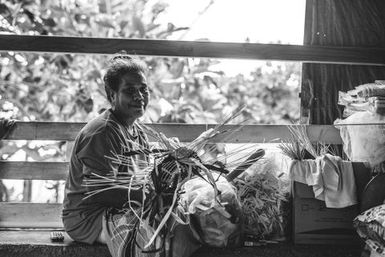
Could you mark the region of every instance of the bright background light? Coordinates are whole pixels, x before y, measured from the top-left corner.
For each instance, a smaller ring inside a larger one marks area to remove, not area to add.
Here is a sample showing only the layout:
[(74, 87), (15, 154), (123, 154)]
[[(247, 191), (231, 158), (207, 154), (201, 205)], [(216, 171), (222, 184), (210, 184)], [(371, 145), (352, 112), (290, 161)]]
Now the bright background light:
[[(177, 27), (190, 27), (189, 31), (183, 31), (175, 33), (170, 39), (191, 41), (198, 40), (204, 40), (222, 42), (236, 42), (241, 43), (245, 42), (256, 43), (273, 43), (303, 45), (305, 14), (305, 10), (306, 0), (240, 0), (236, 1), (224, 0), (168, 0), (169, 6), (164, 14), (158, 19), (163, 23), (171, 22)], [(248, 75), (257, 67), (262, 65), (266, 62), (262, 60), (237, 60), (223, 59), (211, 69), (224, 71), (226, 75), (233, 76), (240, 74)]]
[[(305, 15), (305, 0), (240, 0), (236, 1), (222, 0), (211, 1), (209, 0), (168, 0), (169, 6), (165, 15), (160, 18), (164, 21), (171, 21), (177, 26), (182, 26), (191, 27), (188, 32), (181, 32), (172, 39), (189, 40), (207, 39), (211, 41), (234, 42), (246, 42), (246, 40), (252, 43), (275, 43), (279, 42), (283, 44), (303, 44), (304, 23)], [(204, 11), (207, 6), (207, 11)]]

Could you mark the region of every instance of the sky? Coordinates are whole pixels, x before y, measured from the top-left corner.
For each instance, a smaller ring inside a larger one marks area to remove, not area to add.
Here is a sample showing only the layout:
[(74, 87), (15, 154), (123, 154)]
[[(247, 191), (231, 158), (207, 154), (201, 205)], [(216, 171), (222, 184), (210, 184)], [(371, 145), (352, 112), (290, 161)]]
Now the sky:
[[(179, 40), (205, 40), (223, 42), (237, 42), (242, 43), (247, 41), (251, 43), (274, 43), (302, 45), (303, 41), (305, 12), (305, 6), (306, 0), (232, 0), (168, 0), (169, 6), (165, 14), (159, 18), (164, 22), (171, 22), (178, 27), (190, 27), (190, 30), (177, 33), (170, 39)], [(232, 76), (236, 75), (240, 73), (247, 75), (257, 66), (259, 66), (265, 61), (255, 60), (221, 60), (219, 64), (211, 68), (224, 71), (227, 75)]]
[[(187, 40), (208, 39), (211, 41), (234, 42), (245, 42), (247, 38), (252, 43), (261, 43), (278, 42), (292, 44), (302, 44), (303, 40), (305, 8), (305, 0), (239, 0), (235, 1), (225, 0), (168, 0), (170, 4), (163, 18), (167, 20), (171, 20), (177, 26), (187, 26), (191, 27), (190, 31), (181, 38), (179, 33), (175, 39)], [(200, 15), (206, 6), (209, 6), (205, 12)]]

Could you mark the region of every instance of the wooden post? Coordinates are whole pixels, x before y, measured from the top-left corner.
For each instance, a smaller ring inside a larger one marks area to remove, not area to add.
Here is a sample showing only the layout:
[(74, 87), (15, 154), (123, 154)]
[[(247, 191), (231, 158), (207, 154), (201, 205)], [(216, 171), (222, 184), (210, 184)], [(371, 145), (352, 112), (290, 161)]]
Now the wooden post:
[[(318, 46), (371, 47), (385, 47), (385, 20), (384, 15), (385, 5), (385, 1), (381, 0), (373, 0), (369, 1), (361, 0), (307, 0), (306, 9), (305, 22), (304, 45)], [(304, 63), (302, 70), (301, 103), (301, 121), (313, 124), (332, 124), (336, 118), (342, 118), (342, 107), (338, 105), (338, 91), (348, 91), (361, 84), (374, 82), (374, 80), (381, 80), (385, 79), (385, 68), (380, 66), (322, 64)]]

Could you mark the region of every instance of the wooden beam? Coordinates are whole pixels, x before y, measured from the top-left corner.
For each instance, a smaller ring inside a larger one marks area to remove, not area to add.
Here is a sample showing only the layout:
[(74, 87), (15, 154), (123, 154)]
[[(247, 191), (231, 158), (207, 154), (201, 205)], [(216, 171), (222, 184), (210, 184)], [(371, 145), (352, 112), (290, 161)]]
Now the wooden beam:
[(25, 162), (19, 161), (0, 161), (0, 179), (14, 179), (37, 180), (65, 180), (68, 172), (68, 162)]
[(6, 139), (25, 140), (55, 140), (70, 141), (74, 140), (76, 136), (81, 129), (86, 123), (59, 122), (22, 122), (18, 121), (13, 128)]
[(190, 41), (155, 40), (141, 39), (105, 38), (75, 37), (43, 36), (15, 35), (0, 35), (0, 51), (35, 52), (71, 53), (82, 54), (113, 54), (118, 52), (124, 50), (131, 54), (142, 56), (148, 55), (153, 56), (165, 56), (221, 58), (291, 61), (295, 61), (315, 63), (324, 63), (374, 65), (385, 66), (385, 48), (371, 47), (346, 47), (324, 46), (285, 45), (275, 44), (237, 43)]
[[(78, 132), (86, 123), (43, 122), (16, 122), (14, 130), (10, 133), (6, 139), (13, 140), (57, 140), (70, 141), (74, 140)], [(290, 138), (290, 133), (286, 125), (246, 125), (237, 131), (229, 138), (218, 137), (212, 142), (235, 143), (259, 143), (280, 142), (280, 139), (284, 140)], [(146, 124), (151, 128), (164, 134), (169, 137), (178, 137), (183, 142), (190, 142), (200, 135), (204, 131), (215, 126), (215, 124), (210, 124), (206, 125), (200, 124)], [(331, 125), (307, 125), (306, 130), (311, 141), (315, 142), (319, 141), (328, 144), (342, 144), (338, 129)], [(234, 130), (238, 125), (225, 125), (224, 129)], [(155, 141), (151, 137), (149, 141)]]
[(18, 203), (0, 202), (0, 227), (3, 228), (54, 228), (63, 227), (61, 217), (62, 204), (57, 203), (53, 204), (41, 203)]

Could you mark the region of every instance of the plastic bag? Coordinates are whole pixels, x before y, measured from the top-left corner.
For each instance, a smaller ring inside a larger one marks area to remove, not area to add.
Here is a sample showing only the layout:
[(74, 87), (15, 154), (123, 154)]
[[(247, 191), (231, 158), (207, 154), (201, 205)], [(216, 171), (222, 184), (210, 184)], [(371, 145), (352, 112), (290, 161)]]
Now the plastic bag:
[(235, 246), (240, 243), (242, 229), (242, 215), (240, 203), (237, 197), (236, 188), (224, 178), (220, 177), (216, 183), (218, 189), (220, 193), (217, 200), (215, 199), (213, 186), (201, 178), (195, 178), (185, 183), (182, 189), (185, 193), (181, 195), (180, 202), (184, 209), (192, 216), (191, 218), (196, 224), (197, 232), (204, 243), (210, 246), (218, 247)]
[(384, 115), (385, 113), (385, 81), (381, 80), (376, 80), (375, 83), (369, 83), (357, 86), (354, 90), (351, 90), (347, 92), (339, 92), (338, 104), (345, 106), (343, 116), (347, 117), (351, 115), (356, 112), (364, 111), (368, 111)]
[(375, 96), (385, 96), (385, 81), (381, 80), (376, 80), (375, 83), (370, 83), (361, 85), (357, 87), (356, 88), (357, 96), (363, 98), (367, 98)]
[(385, 122), (385, 116), (367, 111), (356, 112), (345, 119), (337, 119), (333, 124), (340, 130), (340, 134), (343, 142), (343, 148), (348, 157), (351, 161), (366, 162), (372, 167), (385, 161), (385, 125), (375, 125), (377, 124)]

